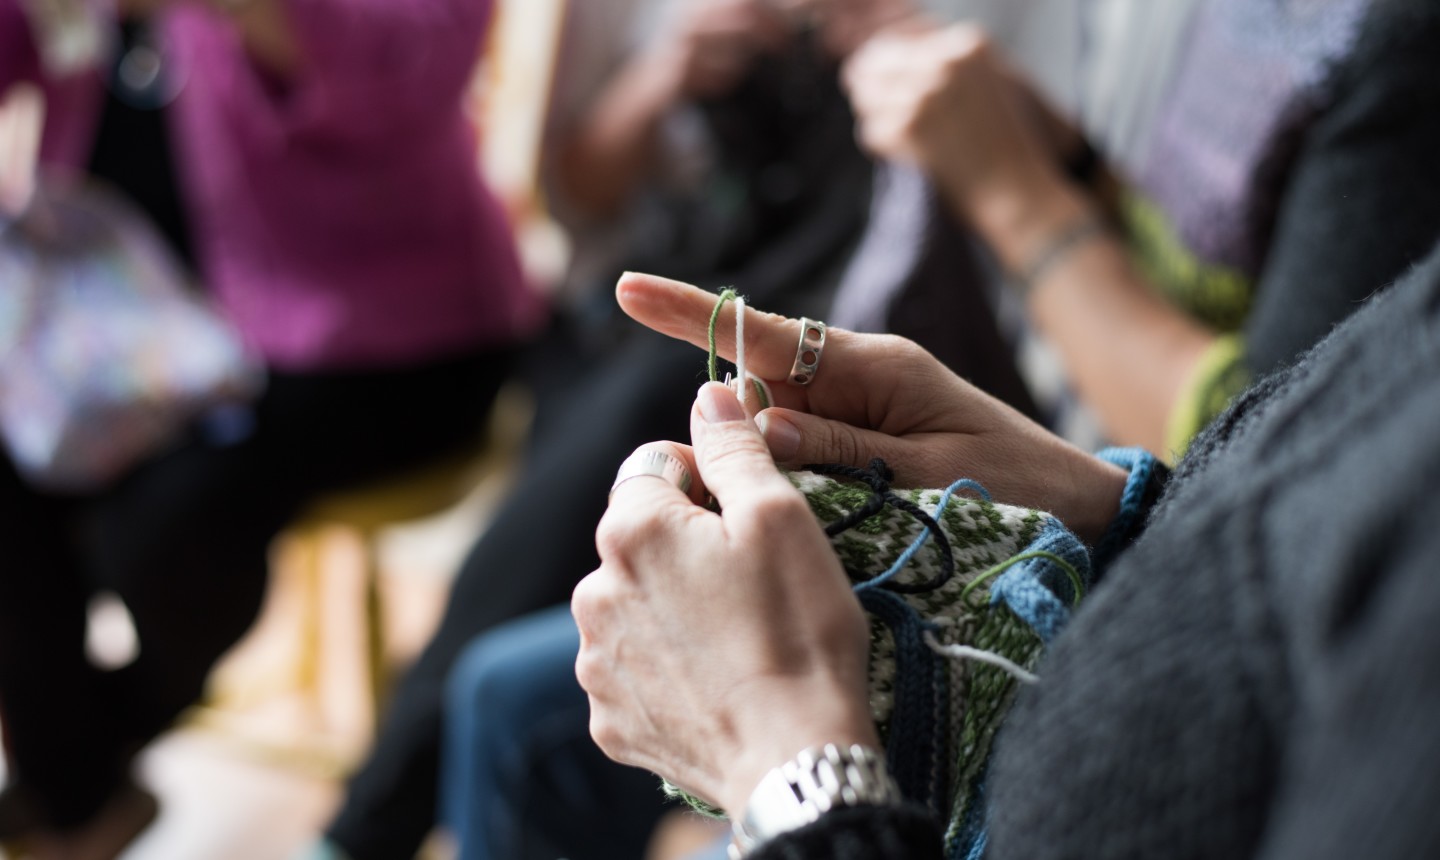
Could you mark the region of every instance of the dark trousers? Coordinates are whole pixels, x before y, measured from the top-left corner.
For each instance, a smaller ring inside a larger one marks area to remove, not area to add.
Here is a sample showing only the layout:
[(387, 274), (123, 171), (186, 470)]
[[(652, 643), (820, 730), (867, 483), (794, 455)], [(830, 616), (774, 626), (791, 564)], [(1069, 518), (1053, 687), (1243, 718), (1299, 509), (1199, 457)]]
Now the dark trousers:
[[(266, 552), (271, 539), (317, 494), (379, 479), (478, 444), (495, 394), (511, 370), (511, 349), (472, 354), (398, 370), (296, 375), (274, 373), (264, 396), (254, 405), (249, 433), (226, 444), (198, 427), (178, 445), (140, 465), (117, 485), (87, 498), (65, 498), (36, 492), (21, 481), (8, 461), (0, 460), (0, 705), (12, 778), (40, 803), (52, 826), (74, 826), (89, 817), (127, 774), (130, 756), (198, 698), (211, 665), (251, 626), (260, 606), (267, 579)], [(102, 588), (118, 593), (133, 617), (140, 648), (138, 659), (122, 669), (102, 672), (89, 663), (84, 653), (85, 611), (89, 597)]]
[(589, 701), (575, 678), (574, 667), (580, 637), (567, 607), (561, 606), (505, 624), (474, 640), (461, 655), (449, 679), (442, 775), (442, 817), (458, 841), (461, 860), (603, 860), (632, 860), (643, 856), (653, 827), (667, 806), (658, 776), (610, 761), (589, 736)]
[(470, 639), (509, 619), (567, 601), (575, 583), (599, 564), (593, 544), (593, 531), (606, 506), (608, 491), (620, 462), (640, 444), (658, 439), (688, 440), (689, 407), (704, 376), (704, 354), (690, 345), (640, 331), (615, 354), (578, 372), (584, 384), (555, 399), (562, 404), (544, 415), (518, 486), (470, 553), (459, 574), (438, 632), (401, 682), (372, 754), (349, 784), (346, 801), (327, 834), (356, 860), (398, 860), (411, 857), (435, 822), (445, 684), (450, 669)]

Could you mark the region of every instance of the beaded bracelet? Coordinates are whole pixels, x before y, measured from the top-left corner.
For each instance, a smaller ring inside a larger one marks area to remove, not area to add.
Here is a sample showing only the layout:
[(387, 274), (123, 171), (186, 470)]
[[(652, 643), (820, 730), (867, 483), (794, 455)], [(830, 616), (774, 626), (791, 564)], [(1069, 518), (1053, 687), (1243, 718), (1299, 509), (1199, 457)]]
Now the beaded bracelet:
[(1109, 225), (1097, 215), (1087, 215), (1078, 219), (1061, 232), (1034, 254), (1013, 278), (1015, 288), (1022, 299), (1028, 299), (1029, 295), (1042, 278), (1074, 251), (1091, 241), (1106, 236), (1109, 231)]

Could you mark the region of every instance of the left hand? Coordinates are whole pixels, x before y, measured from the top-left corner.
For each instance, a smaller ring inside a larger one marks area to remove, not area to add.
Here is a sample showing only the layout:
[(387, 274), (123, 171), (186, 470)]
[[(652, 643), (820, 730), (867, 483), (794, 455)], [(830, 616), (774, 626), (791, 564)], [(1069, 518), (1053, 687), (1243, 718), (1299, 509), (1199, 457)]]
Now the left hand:
[[(736, 814), (763, 775), (805, 748), (824, 743), (878, 745), (867, 701), (868, 625), (839, 562), (804, 499), (776, 467), (757, 428), (729, 389), (711, 382), (702, 388), (691, 418), (694, 450), (671, 443), (652, 444), (688, 463), (698, 480), (690, 498), (663, 479), (636, 478), (618, 486), (596, 536), (602, 566), (577, 585), (571, 606), (583, 640), (575, 671), (591, 700), (591, 735), (612, 759), (647, 768)], [(697, 503), (708, 488), (724, 510), (716, 515)]]
[[(800, 322), (748, 309), (745, 330), (748, 372), (769, 381), (774, 405), (757, 416), (773, 456), (787, 468), (801, 468), (808, 463), (840, 463), (861, 468), (879, 456), (894, 470), (896, 487), (944, 487), (962, 475), (982, 482), (1000, 502), (1051, 511), (1087, 542), (1100, 540), (1115, 515), (1126, 480), (1126, 472), (1087, 454), (956, 376), (920, 346), (898, 337), (829, 329), (822, 366), (809, 386), (794, 386), (785, 381), (796, 353)], [(617, 285), (617, 300), (628, 315), (652, 329), (705, 348), (716, 296), (684, 283), (628, 272)], [(718, 320), (715, 344), (719, 355), (734, 361), (734, 305), (725, 305)]]

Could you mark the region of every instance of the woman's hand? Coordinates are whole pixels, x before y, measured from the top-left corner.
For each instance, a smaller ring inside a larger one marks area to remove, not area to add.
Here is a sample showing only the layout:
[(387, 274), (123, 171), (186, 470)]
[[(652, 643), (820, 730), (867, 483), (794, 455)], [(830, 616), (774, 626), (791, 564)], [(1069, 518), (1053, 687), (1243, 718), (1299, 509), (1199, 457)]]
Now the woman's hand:
[[(710, 383), (701, 389), (691, 420), (694, 451), (670, 442), (650, 445), (684, 460), (699, 479), (688, 496), (667, 481), (635, 478), (618, 485), (596, 535), (602, 565), (575, 588), (572, 606), (582, 639), (576, 675), (591, 699), (591, 735), (611, 758), (647, 768), (736, 814), (764, 773), (808, 747), (825, 743), (878, 745), (867, 701), (868, 625), (840, 564), (804, 499), (777, 469), (760, 434), (729, 388)], [(708, 491), (722, 504), (718, 515), (696, 503)]]
[[(1123, 471), (1084, 453), (954, 375), (921, 347), (896, 336), (859, 334), (831, 328), (818, 371), (808, 387), (796, 387), (785, 382), (795, 358), (800, 322), (748, 309), (744, 331), (748, 370), (769, 382), (777, 406), (760, 413), (757, 419), (773, 457), (783, 466), (794, 468), (809, 463), (840, 463), (864, 467), (873, 457), (883, 458), (895, 472), (897, 487), (943, 487), (964, 476), (982, 482), (999, 501), (1051, 511), (1087, 542), (1097, 541), (1117, 512), (1126, 477)], [(685, 284), (648, 275), (626, 274), (616, 288), (620, 306), (633, 318), (654, 330), (705, 348), (715, 295)], [(726, 304), (717, 327), (717, 351), (734, 360), (734, 304)]]
[(959, 24), (941, 28), (897, 30), (877, 36), (856, 52), (844, 69), (844, 81), (856, 114), (860, 141), (869, 151), (883, 158), (914, 164), (936, 180), (958, 212), (982, 231), (1023, 219), (1064, 182), (1056, 166), (1054, 130), (1036, 124), (1035, 97), (1006, 66), (983, 32), (973, 25)]
[(703, 0), (685, 6), (669, 29), (663, 31), (652, 49), (652, 58), (662, 77), (671, 82), (673, 99), (699, 99), (723, 95), (735, 87), (749, 70), (755, 58), (762, 53), (782, 51), (789, 37), (789, 25), (786, 17), (767, 0)]

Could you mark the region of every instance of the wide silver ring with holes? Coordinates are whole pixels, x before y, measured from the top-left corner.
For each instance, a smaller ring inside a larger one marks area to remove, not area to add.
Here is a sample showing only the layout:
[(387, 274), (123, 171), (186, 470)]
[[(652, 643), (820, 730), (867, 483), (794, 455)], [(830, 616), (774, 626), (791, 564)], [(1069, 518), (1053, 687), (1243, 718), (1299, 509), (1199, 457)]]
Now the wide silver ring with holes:
[(795, 359), (789, 375), (789, 382), (795, 385), (804, 386), (810, 383), (818, 370), (826, 339), (826, 325), (822, 322), (801, 318), (801, 331), (797, 347)]

